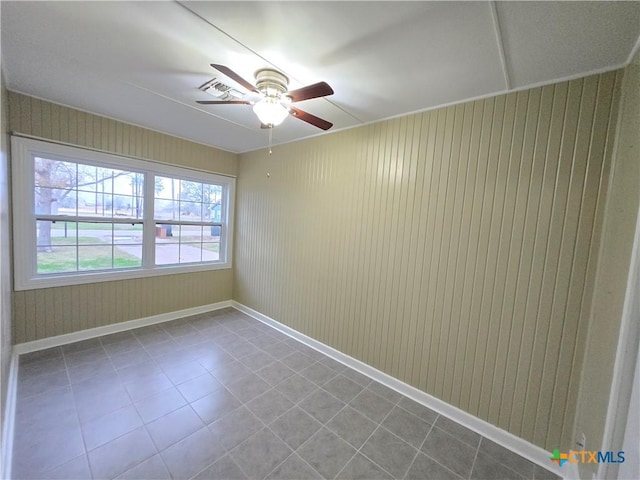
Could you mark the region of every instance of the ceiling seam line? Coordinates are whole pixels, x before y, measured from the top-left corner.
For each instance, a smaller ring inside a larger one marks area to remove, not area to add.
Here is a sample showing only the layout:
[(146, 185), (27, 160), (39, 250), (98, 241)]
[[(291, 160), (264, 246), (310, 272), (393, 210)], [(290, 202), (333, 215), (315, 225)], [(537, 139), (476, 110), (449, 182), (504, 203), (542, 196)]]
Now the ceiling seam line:
[(257, 131), (243, 124), (227, 119), (208, 111), (172, 98), (148, 88), (136, 84), (136, 83), (125, 81), (124, 83), (157, 96), (164, 99), (185, 107), (201, 112), (219, 119), (236, 126), (241, 127), (247, 130)]
[(511, 90), (511, 84), (505, 52), (503, 38), (500, 25), (496, 2), (495, 0), (490, 2), (490, 5), (493, 23), (495, 35), (501, 63), (505, 84), (507, 90)]
[(631, 63), (638, 52), (640, 48), (640, 36), (639, 36), (626, 61), (624, 65), (625, 67)]
[(204, 17), (191, 9), (179, 1), (175, 0), (175, 4), (176, 3), (186, 10), (206, 23), (231, 40), (249, 51), (260, 58), (264, 61), (270, 64), (271, 63), (257, 52), (252, 49), (235, 38), (223, 30), (219, 27), (212, 23)]

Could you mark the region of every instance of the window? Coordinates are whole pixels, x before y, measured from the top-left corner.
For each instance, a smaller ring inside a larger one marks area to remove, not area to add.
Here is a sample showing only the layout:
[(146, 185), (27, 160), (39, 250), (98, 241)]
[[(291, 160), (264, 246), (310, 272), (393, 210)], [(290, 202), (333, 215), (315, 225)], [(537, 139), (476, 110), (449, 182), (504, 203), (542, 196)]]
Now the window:
[(12, 137), (14, 214), (15, 285), (18, 290), (212, 269), (231, 268), (232, 227), (231, 223), (235, 181), (231, 178), (172, 166), (35, 140)]
[(222, 218), (221, 214), (222, 198), (222, 187), (218, 185), (158, 176), (156, 180), (156, 190), (154, 200), (154, 217), (156, 224), (156, 235), (155, 254), (156, 264), (160, 265), (219, 260), (220, 250), (220, 239), (222, 232)]

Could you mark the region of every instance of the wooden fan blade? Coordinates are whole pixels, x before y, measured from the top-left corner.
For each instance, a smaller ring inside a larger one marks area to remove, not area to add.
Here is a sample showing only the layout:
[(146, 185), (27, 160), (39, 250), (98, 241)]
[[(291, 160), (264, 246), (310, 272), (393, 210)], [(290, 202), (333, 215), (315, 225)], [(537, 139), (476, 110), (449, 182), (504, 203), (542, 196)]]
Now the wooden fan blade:
[(244, 87), (250, 91), (259, 92), (256, 87), (244, 79), (236, 73), (229, 68), (223, 65), (215, 64), (211, 64), (211, 66), (220, 72)]
[(333, 89), (325, 82), (320, 82), (315, 84), (311, 85), (295, 90), (287, 92), (286, 95), (292, 98), (292, 102), (297, 102), (309, 99), (327, 96), (334, 93)]
[(292, 116), (324, 130), (330, 129), (333, 125), (333, 124), (325, 120), (315, 116), (307, 112), (301, 110), (294, 107), (290, 107), (290, 113)]
[(208, 101), (196, 101), (196, 103), (206, 105), (227, 104), (250, 104), (250, 102), (242, 100), (219, 101), (212, 101), (206, 100)]

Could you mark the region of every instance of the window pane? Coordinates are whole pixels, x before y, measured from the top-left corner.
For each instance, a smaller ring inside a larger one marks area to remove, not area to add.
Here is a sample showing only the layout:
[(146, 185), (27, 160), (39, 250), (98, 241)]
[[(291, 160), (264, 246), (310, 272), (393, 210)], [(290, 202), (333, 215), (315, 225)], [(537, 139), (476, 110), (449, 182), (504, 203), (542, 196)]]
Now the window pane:
[(198, 202), (190, 202), (180, 201), (180, 219), (187, 221), (202, 221), (202, 217), (201, 213), (202, 209), (202, 204)]
[[(57, 214), (57, 210), (64, 199), (71, 195), (72, 200), (76, 198), (75, 191), (77, 187), (77, 166), (73, 163), (35, 157), (34, 164), (35, 212), (49, 215), (52, 214)], [(69, 207), (75, 210), (75, 200)]]
[(114, 256), (114, 268), (130, 268), (142, 266), (142, 240), (143, 228), (141, 224), (132, 225), (128, 224), (115, 224), (113, 232)]
[[(181, 185), (181, 200), (180, 211), (182, 220), (195, 221), (202, 221), (203, 211), (204, 192), (208, 190), (208, 184), (206, 190), (202, 183), (182, 180)], [(208, 216), (206, 213), (205, 218)]]
[(47, 215), (73, 215), (103, 217), (112, 217), (114, 214), (136, 218), (142, 218), (142, 212), (144, 188), (144, 175), (139, 173), (43, 158), (36, 157), (34, 161), (35, 212)]
[(220, 259), (219, 255), (220, 247), (219, 236), (212, 236), (212, 231), (218, 235), (220, 231), (220, 226), (166, 225), (158, 223), (156, 227), (156, 265), (181, 264), (216, 261)]
[(117, 245), (114, 251), (114, 268), (134, 268), (142, 266), (142, 244), (136, 245)]
[(213, 226), (209, 225), (162, 224), (160, 220), (170, 220), (174, 222), (222, 222), (221, 203), (223, 190), (223, 186), (157, 176), (156, 181), (155, 193), (156, 245), (156, 264), (160, 265), (198, 263), (204, 261), (219, 261), (221, 226), (217, 225)]
[(175, 264), (179, 263), (179, 251), (180, 225), (169, 225), (156, 223), (156, 234), (155, 239), (156, 243), (155, 254), (155, 264), (160, 265)]
[(170, 200), (156, 199), (154, 207), (155, 211), (155, 219), (173, 220), (177, 220), (179, 217), (179, 203)]
[(78, 271), (108, 269), (112, 269), (112, 224), (92, 223), (78, 223)]
[(112, 204), (114, 216), (119, 217), (127, 217), (141, 219), (142, 217), (142, 199), (128, 195), (119, 195), (117, 194), (113, 196)]
[(209, 220), (213, 222), (222, 222), (222, 207), (220, 203), (215, 203), (213, 204), (205, 205), (205, 207), (210, 213), (210, 218)]
[(35, 202), (34, 200), (35, 213), (47, 215), (76, 215), (76, 192), (72, 190), (59, 189), (47, 187), (35, 187)]
[(38, 273), (56, 273), (80, 271), (140, 267), (142, 263), (142, 225), (99, 223), (86, 223), (37, 221), (38, 244), (37, 269)]
[[(222, 197), (224, 190), (222, 185), (217, 185), (157, 176), (155, 180), (155, 204), (156, 234), (156, 265), (181, 264), (220, 261), (221, 225), (199, 225), (177, 224), (173, 222), (222, 222)], [(162, 220), (171, 220), (172, 224), (162, 224)]]
[(180, 243), (180, 263), (187, 263), (202, 262), (202, 252), (201, 248), (202, 242), (203, 226), (183, 226), (181, 230)]
[(202, 202), (203, 196), (203, 187), (202, 183), (195, 182), (191, 181), (182, 180), (181, 183), (180, 199), (184, 201), (191, 202)]
[(144, 180), (144, 175), (139, 173), (120, 172), (121, 176), (116, 177), (114, 180), (114, 194), (120, 198), (125, 200), (130, 212), (127, 216), (140, 219), (143, 217)]
[(111, 194), (101, 192), (97, 192), (90, 194), (79, 192), (81, 196), (78, 208), (78, 215), (98, 217), (113, 217), (113, 198)]
[(49, 250), (55, 245), (77, 245), (76, 236), (75, 223), (71, 223), (68, 227), (66, 222), (60, 222), (56, 223), (49, 221), (37, 221), (36, 226), (36, 244), (39, 250)]
[(38, 241), (41, 242), (41, 235), (46, 237), (46, 229), (50, 227), (51, 243), (54, 247), (58, 245), (65, 246), (73, 246), (77, 245), (77, 226), (76, 222), (50, 222), (38, 221)]
[(195, 242), (200, 244), (202, 240), (202, 226), (196, 225), (198, 226), (188, 225), (182, 225), (180, 231), (180, 243), (191, 243)]
[(178, 179), (174, 179), (166, 177), (155, 176), (155, 203), (154, 219), (178, 220), (180, 217), (180, 209), (181, 181)]
[(77, 232), (75, 222), (63, 222), (37, 221), (37, 272), (43, 274), (69, 272), (77, 270)]
[(34, 160), (34, 185), (37, 187), (41, 186), (55, 188), (76, 188), (77, 170), (77, 165), (74, 163), (36, 157)]
[(203, 203), (216, 203), (221, 200), (222, 192), (222, 186), (216, 185), (204, 184), (203, 189)]
[(219, 260), (220, 242), (208, 242), (202, 244), (202, 257), (203, 261), (215, 261)]
[(52, 274), (73, 272), (77, 271), (77, 246), (54, 246), (53, 248), (46, 250), (37, 249), (37, 274)]
[(111, 243), (113, 225), (110, 223), (77, 223), (78, 233), (78, 243), (81, 244), (98, 245), (106, 243)]
[(97, 245), (93, 244), (89, 245), (84, 245), (80, 244), (78, 248), (78, 271), (111, 269), (113, 265), (113, 256), (112, 247), (109, 245)]
[(180, 181), (181, 180), (167, 177), (157, 176), (155, 178), (155, 198), (159, 199), (174, 200), (178, 200), (180, 197)]
[(222, 227), (219, 225), (215, 225), (208, 227), (204, 230), (203, 241), (206, 242), (220, 242), (221, 231)]

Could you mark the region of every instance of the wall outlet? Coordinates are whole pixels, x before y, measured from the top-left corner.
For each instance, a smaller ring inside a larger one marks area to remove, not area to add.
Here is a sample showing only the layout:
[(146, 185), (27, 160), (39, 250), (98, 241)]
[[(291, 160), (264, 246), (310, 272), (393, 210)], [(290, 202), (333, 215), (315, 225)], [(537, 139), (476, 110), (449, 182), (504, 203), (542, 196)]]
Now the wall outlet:
[(586, 446), (586, 437), (584, 433), (581, 433), (576, 441), (576, 444), (579, 450), (581, 451), (585, 450)]

